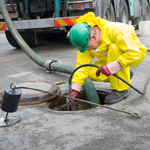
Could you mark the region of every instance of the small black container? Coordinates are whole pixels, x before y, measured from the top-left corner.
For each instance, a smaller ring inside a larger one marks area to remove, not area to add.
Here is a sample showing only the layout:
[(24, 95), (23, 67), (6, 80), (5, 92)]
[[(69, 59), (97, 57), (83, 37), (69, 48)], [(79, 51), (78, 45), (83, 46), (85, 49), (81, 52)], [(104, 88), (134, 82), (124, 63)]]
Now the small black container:
[(12, 89), (8, 87), (8, 88), (5, 89), (4, 94), (1, 105), (1, 109), (6, 112), (15, 112), (17, 110), (20, 98), (21, 98), (22, 91), (19, 89)]

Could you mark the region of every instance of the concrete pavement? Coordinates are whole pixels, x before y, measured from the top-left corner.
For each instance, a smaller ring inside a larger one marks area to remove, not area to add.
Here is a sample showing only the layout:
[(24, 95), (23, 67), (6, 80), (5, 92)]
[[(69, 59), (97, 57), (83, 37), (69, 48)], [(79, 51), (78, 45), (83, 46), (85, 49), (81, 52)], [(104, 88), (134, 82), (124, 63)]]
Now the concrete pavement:
[[(19, 106), (17, 111), (13, 113), (10, 113), (10, 116), (20, 116), (22, 121), (12, 126), (0, 128), (0, 150), (114, 150), (150, 150), (150, 130), (149, 126), (150, 122), (150, 85), (148, 85), (147, 93), (142, 96), (132, 89), (129, 89), (130, 96), (126, 99), (116, 104), (111, 105), (110, 107), (126, 111), (139, 113), (141, 117), (138, 119), (134, 118), (129, 115), (98, 107), (93, 109), (75, 112), (58, 111), (54, 111), (47, 108), (44, 103), (35, 105), (23, 106)], [(1, 85), (0, 89), (2, 90), (6, 87), (8, 87), (13, 80), (9, 76), (11, 72), (16, 73), (27, 71), (29, 73), (27, 77), (19, 77), (15, 79), (19, 82), (30, 80), (33, 78), (38, 80), (50, 80), (54, 82), (62, 80), (66, 82), (60, 86), (62, 93), (68, 89), (68, 81), (69, 75), (55, 72), (55, 73), (48, 75), (39, 67), (21, 52), (17, 50), (9, 51), (12, 46), (5, 47), (6, 41), (0, 45), (6, 50), (0, 52), (2, 61), (0, 66), (1, 72)], [(150, 53), (148, 52), (146, 57), (142, 64), (136, 67), (131, 68), (134, 73), (132, 80), (132, 85), (142, 91), (147, 77), (150, 77)], [(61, 59), (62, 63), (67, 64), (74, 65), (75, 61), (76, 49), (71, 46), (69, 42), (65, 43), (70, 49), (65, 48), (63, 52), (59, 50), (51, 51), (51, 55), (58, 59)], [(34, 49), (40, 56), (48, 59), (48, 51), (45, 50), (46, 45), (40, 48), (44, 50), (39, 52), (39, 49)], [(140, 41), (150, 49), (150, 37), (139, 37)], [(110, 88), (108, 83), (101, 83), (101, 84), (94, 82), (96, 89), (105, 87), (109, 89)], [(0, 116), (4, 117), (7, 113), (0, 110)], [(4, 35), (1, 33), (0, 38), (4, 39)], [(8, 53), (14, 56), (10, 57), (9, 58)], [(21, 62), (15, 64), (15, 60)], [(71, 48), (74, 50), (70, 53)], [(63, 43), (59, 44), (63, 47)], [(51, 49), (54, 47), (51, 44)], [(65, 56), (62, 55), (65, 51)], [(21, 60), (17, 57), (20, 56)]]

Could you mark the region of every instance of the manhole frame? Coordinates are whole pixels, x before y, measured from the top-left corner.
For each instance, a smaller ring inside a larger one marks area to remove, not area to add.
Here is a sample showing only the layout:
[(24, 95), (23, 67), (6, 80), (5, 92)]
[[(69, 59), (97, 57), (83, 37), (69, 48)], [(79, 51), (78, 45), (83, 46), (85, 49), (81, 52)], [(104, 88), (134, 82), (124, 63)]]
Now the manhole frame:
[[(52, 109), (49, 108), (47, 103), (48, 103), (50, 102), (45, 102), (45, 104), (46, 110), (47, 110), (54, 113), (59, 113), (63, 114), (61, 113), (65, 114), (78, 113), (89, 111), (94, 110), (101, 108), (102, 108), (102, 106), (98, 106), (94, 108), (85, 109), (83, 110), (69, 111), (65, 110), (67, 111), (60, 111)], [(107, 92), (107, 95), (111, 93), (112, 89), (100, 89), (96, 89), (96, 91), (101, 91), (102, 90), (103, 92)], [(68, 91), (64, 91), (60, 94), (62, 95), (66, 95), (69, 94)], [(103, 106), (108, 106), (108, 104), (104, 104)], [(58, 96), (56, 99), (59, 98)], [(83, 91), (82, 91), (80, 92), (85, 92)]]

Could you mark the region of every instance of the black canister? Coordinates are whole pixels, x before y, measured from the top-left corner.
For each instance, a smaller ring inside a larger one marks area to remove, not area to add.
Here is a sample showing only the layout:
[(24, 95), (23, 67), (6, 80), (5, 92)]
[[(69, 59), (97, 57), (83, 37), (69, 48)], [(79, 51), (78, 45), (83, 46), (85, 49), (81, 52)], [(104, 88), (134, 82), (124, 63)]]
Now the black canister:
[(4, 94), (1, 105), (1, 109), (6, 112), (15, 112), (17, 109), (19, 102), (19, 101), (21, 97), (22, 91), (19, 89), (12, 89), (8, 87), (8, 88), (5, 89)]

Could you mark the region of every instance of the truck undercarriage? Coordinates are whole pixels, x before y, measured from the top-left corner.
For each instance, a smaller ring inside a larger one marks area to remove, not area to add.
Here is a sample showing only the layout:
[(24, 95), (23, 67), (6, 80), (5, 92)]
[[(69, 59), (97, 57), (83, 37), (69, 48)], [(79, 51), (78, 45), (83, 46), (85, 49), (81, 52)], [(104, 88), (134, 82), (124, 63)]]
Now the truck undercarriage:
[[(130, 20), (133, 25), (138, 25), (139, 20), (149, 20), (150, 18), (149, 0), (84, 0), (80, 1), (72, 0), (68, 1), (50, 0), (5, 0), (7, 9), (12, 20), (16, 28), (19, 32), (28, 45), (32, 47), (42, 45), (46, 40), (50, 40), (54, 39), (59, 40), (65, 39), (67, 34), (71, 27), (73, 25), (76, 23), (75, 19), (80, 16), (90, 11), (94, 12), (96, 16), (100, 16), (105, 19), (115, 22), (116, 21), (128, 24)], [(5, 33), (8, 40), (11, 45), (15, 47), (19, 47), (18, 43), (14, 39), (6, 25)], [(4, 19), (0, 10), (0, 23), (4, 23)]]

